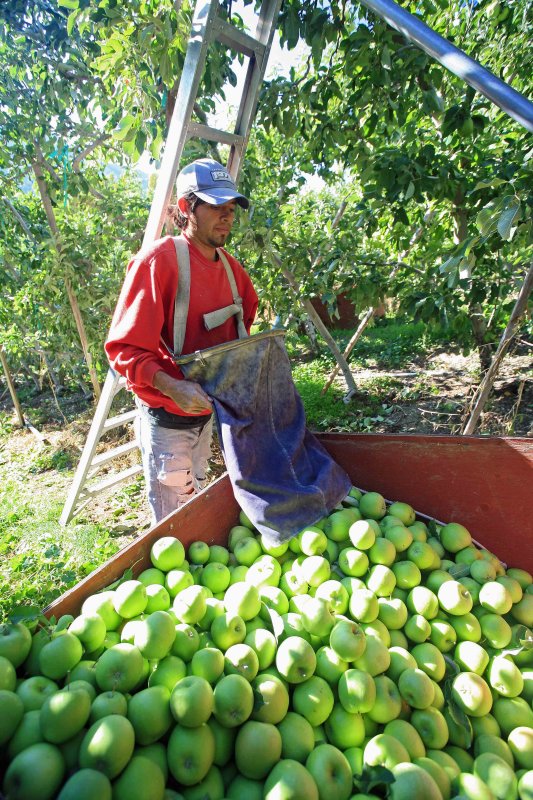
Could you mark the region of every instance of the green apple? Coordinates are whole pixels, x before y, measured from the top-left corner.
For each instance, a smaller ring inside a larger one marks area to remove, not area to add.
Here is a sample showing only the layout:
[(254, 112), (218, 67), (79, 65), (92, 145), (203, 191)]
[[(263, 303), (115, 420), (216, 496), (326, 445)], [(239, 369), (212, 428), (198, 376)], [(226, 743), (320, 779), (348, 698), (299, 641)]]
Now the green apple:
[(351, 713), (368, 713), (372, 708), (376, 699), (376, 687), (374, 678), (368, 673), (362, 670), (352, 668), (346, 670), (340, 677), (338, 684), (338, 690), (339, 700), (344, 709)]
[(439, 603), (437, 595), (425, 586), (415, 586), (409, 593), (406, 603), (408, 609), (411, 614), (420, 614), (428, 620), (430, 620), (438, 616), (439, 608)]
[(235, 763), (240, 773), (249, 778), (257, 780), (264, 779), (281, 757), (282, 747), (281, 734), (273, 724), (252, 720), (248, 720), (239, 730), (235, 742)]
[(349, 595), (347, 588), (338, 580), (334, 579), (326, 580), (316, 588), (315, 596), (326, 600), (335, 613), (340, 615), (345, 614), (348, 609)]
[(22, 699), (14, 692), (7, 690), (0, 690), (0, 745), (6, 744), (12, 737), (23, 718), (25, 710)]
[(95, 672), (97, 684), (102, 691), (112, 691), (131, 692), (139, 682), (144, 672), (144, 659), (138, 648), (131, 644), (121, 643), (110, 648), (101, 655), (96, 665)]
[(1, 711), (10, 713), (14, 710), (12, 717), (8, 721), (4, 729), (1, 722), (0, 726), (3, 730), (0, 738), (5, 738), (7, 732), (16, 725), (16, 728), (10, 737), (7, 748), (7, 755), (10, 762), (14, 757), (31, 745), (44, 741), (40, 726), (40, 709), (35, 709), (24, 713), (17, 725), (20, 712), (20, 706), (15, 702), (11, 708), (9, 703), (5, 703), (4, 697), (4, 707)]
[(522, 674), (513, 661), (511, 657), (501, 656), (496, 656), (491, 659), (486, 673), (486, 677), (492, 689), (500, 695), (507, 697), (515, 697), (522, 694), (524, 683)]
[(40, 651), (39, 656), (39, 663), (42, 674), (53, 680), (58, 680), (66, 677), (69, 671), (73, 669), (81, 660), (83, 653), (83, 647), (79, 639), (73, 634), (67, 631), (53, 635), (51, 640), (44, 645)]
[(411, 649), (411, 653), (415, 659), (419, 668), (425, 671), (431, 678), (437, 682), (441, 681), (444, 677), (446, 670), (446, 663), (442, 654), (437, 647), (429, 642), (418, 644)]
[(412, 669), (408, 668), (401, 673), (398, 680), (398, 688), (401, 696), (411, 708), (422, 709), (429, 708), (433, 703), (435, 692), (433, 683), (430, 677), (422, 670), (418, 668)]
[(361, 623), (361, 627), (364, 632), (366, 637), (375, 637), (381, 640), (382, 642), (387, 648), (391, 646), (391, 633), (384, 623), (379, 618), (370, 623)]
[(415, 758), (413, 762), (416, 766), (422, 767), (433, 779), (437, 785), (441, 793), (442, 797), (448, 799), (451, 795), (451, 781), (450, 777), (444, 768), (432, 759), (427, 757)]
[(224, 654), (216, 647), (205, 647), (198, 650), (194, 655), (190, 663), (190, 674), (201, 677), (208, 681), (211, 685), (215, 684), (224, 672)]
[(46, 698), (40, 711), (40, 723), (43, 739), (53, 744), (60, 744), (75, 736), (84, 726), (89, 719), (91, 708), (91, 698), (87, 692), (80, 690), (59, 691)]
[(431, 634), (431, 624), (425, 617), (420, 614), (411, 614), (406, 622), (403, 629), (406, 636), (411, 642), (422, 643), (428, 640)]
[(489, 656), (485, 649), (475, 642), (467, 641), (462, 641), (457, 644), (454, 653), (454, 659), (464, 671), (474, 672), (481, 676), (485, 671), (489, 663)]
[(369, 589), (357, 589), (352, 592), (349, 601), (349, 611), (351, 616), (355, 621), (368, 623), (373, 621), (378, 618), (379, 612), (379, 606), (377, 598), (373, 591)]
[(474, 759), (473, 770), (473, 774), (482, 780), (493, 792), (497, 798), (517, 798), (518, 794), (518, 781), (513, 769), (503, 759), (492, 753), (483, 753)]
[(194, 584), (194, 578), (189, 570), (181, 569), (173, 569), (168, 572), (165, 577), (165, 587), (167, 590), (171, 599), (175, 598), (180, 591)]
[(58, 683), (42, 675), (38, 675), (26, 679), (19, 682), (16, 688), (16, 693), (22, 700), (25, 712), (36, 709), (40, 709), (47, 698), (56, 693), (59, 689)]
[(400, 740), (389, 734), (385, 733), (380, 733), (370, 739), (365, 745), (363, 759), (365, 766), (382, 766), (390, 769), (397, 764), (410, 761), (409, 753)]
[(294, 684), (300, 683), (306, 680), (314, 674), (316, 667), (316, 655), (311, 644), (304, 639), (297, 636), (289, 636), (279, 644), (276, 656), (276, 667), (280, 673), (289, 683)]
[(304, 580), (310, 586), (317, 587), (330, 578), (331, 570), (331, 565), (327, 558), (321, 555), (313, 555), (304, 557), (299, 565), (295, 570)]
[(366, 553), (354, 547), (350, 547), (341, 549), (338, 555), (338, 565), (344, 576), (355, 577), (361, 577), (367, 572), (369, 565), (369, 559)]
[(148, 600), (145, 585), (139, 581), (135, 580), (128, 580), (117, 587), (113, 601), (115, 611), (122, 617), (126, 619), (130, 619), (143, 613), (146, 607)]
[(422, 758), (426, 756), (426, 749), (420, 735), (414, 726), (406, 720), (400, 719), (396, 719), (387, 723), (384, 728), (383, 733), (391, 735), (403, 744), (408, 753), (410, 761), (418, 758)]
[(234, 616), (238, 616), (245, 621), (253, 619), (259, 614), (261, 607), (261, 600), (259, 590), (256, 586), (251, 583), (246, 581), (235, 583), (229, 586), (225, 592), (224, 597), (224, 605), (228, 613)]
[(504, 697), (497, 697), (494, 701), (492, 713), (500, 727), (503, 737), (507, 738), (513, 729), (519, 727), (528, 727), (533, 728), (533, 711), (531, 707), (523, 698), (519, 697), (510, 698)]
[(413, 542), (413, 537), (411, 532), (403, 525), (392, 525), (387, 528), (384, 533), (385, 538), (393, 544), (397, 553), (401, 553), (407, 550)]
[(481, 717), (490, 712), (492, 707), (492, 696), (487, 682), (479, 675), (473, 672), (462, 672), (455, 676), (452, 683), (451, 692), (454, 699), (465, 713), (471, 716)]
[(385, 644), (378, 637), (372, 636), (366, 636), (366, 647), (362, 655), (353, 662), (353, 668), (360, 669), (366, 671), (374, 677), (385, 672), (389, 668), (391, 659), (389, 651)]
[(340, 703), (336, 703), (329, 717), (325, 722), (324, 727), (328, 742), (343, 751), (350, 747), (361, 747), (366, 737), (365, 724), (363, 715), (347, 711)]
[(250, 567), (256, 559), (260, 557), (263, 553), (260, 542), (254, 536), (249, 536), (241, 539), (234, 546), (233, 550), (237, 563), (245, 566)]
[(319, 797), (337, 798), (337, 800), (348, 800), (352, 794), (353, 784), (352, 772), (348, 761), (343, 753), (336, 746), (326, 743), (315, 747), (306, 760), (306, 768), (314, 779), (319, 791)]
[(406, 557), (418, 566), (420, 570), (426, 570), (431, 568), (435, 559), (435, 552), (427, 542), (419, 541), (415, 540), (408, 548), (406, 552)]
[(233, 728), (241, 725), (249, 718), (253, 710), (254, 702), (253, 690), (250, 683), (240, 675), (233, 674), (221, 677), (214, 689), (214, 704), (213, 713), (218, 722), (226, 727)]
[(489, 786), (477, 776), (466, 772), (462, 772), (451, 782), (452, 790), (457, 793), (460, 797), (473, 798), (476, 800), (494, 800), (495, 796)]
[(314, 555), (320, 555), (326, 551), (328, 540), (326, 535), (321, 529), (314, 526), (310, 526), (303, 529), (298, 535), (300, 547), (302, 553), (309, 556)]
[(151, 567), (142, 571), (136, 578), (147, 587), (159, 585), (164, 587), (165, 581), (165, 572), (155, 567)]
[(526, 726), (519, 726), (511, 731), (508, 737), (508, 744), (517, 765), (522, 769), (533, 770), (533, 729)]
[(32, 643), (32, 636), (28, 628), (22, 622), (14, 623), (6, 623), (0, 624), (0, 655), (10, 661), (14, 668), (18, 668), (26, 659), (29, 655)]
[(512, 629), (506, 620), (498, 614), (487, 612), (479, 619), (482, 635), (487, 639), (489, 646), (498, 649), (502, 649), (508, 646), (512, 638)]
[(210, 633), (214, 643), (219, 649), (225, 652), (231, 645), (243, 642), (246, 635), (246, 626), (243, 618), (239, 615), (228, 611), (220, 616), (217, 616), (213, 621), (210, 629)]
[(334, 705), (335, 700), (333, 692), (329, 685), (323, 678), (314, 675), (305, 681), (296, 685), (293, 691), (292, 698), (292, 707), (294, 711), (302, 716), (309, 721), (312, 726), (322, 725), (330, 715)]
[(263, 792), (263, 800), (282, 800), (282, 798), (291, 798), (291, 800), (319, 800), (319, 792), (315, 781), (311, 774), (303, 765), (294, 759), (281, 759), (272, 769), (265, 782)]
[(482, 753), (487, 752), (491, 752), (496, 754), (509, 764), (513, 769), (515, 765), (513, 753), (509, 743), (501, 739), (499, 735), (489, 734), (482, 734), (475, 737), (473, 744), (474, 754), (476, 757)]
[(212, 731), (206, 723), (193, 728), (185, 727), (177, 724), (173, 729), (170, 735), (167, 748), (169, 770), (176, 781), (185, 786), (193, 786), (205, 778), (214, 761), (215, 749), (215, 740)]
[(243, 643), (253, 648), (258, 658), (258, 669), (261, 670), (265, 669), (273, 663), (275, 657), (277, 646), (276, 638), (272, 632), (264, 628), (258, 628), (247, 633)]
[(365, 577), (367, 588), (379, 597), (385, 597), (390, 596), (396, 585), (396, 577), (394, 573), (388, 566), (381, 564), (374, 564)]
[(398, 688), (394, 682), (386, 675), (381, 674), (375, 677), (376, 698), (369, 712), (367, 712), (370, 719), (380, 724), (385, 724), (399, 716), (402, 708), (402, 699)]
[(150, 553), (150, 559), (154, 567), (166, 573), (173, 569), (180, 568), (185, 560), (185, 550), (183, 545), (180, 540), (175, 537), (169, 536), (159, 538), (152, 546)]
[(382, 535), (378, 523), (373, 520), (362, 520), (364, 519), (353, 522), (349, 529), (349, 538), (354, 547), (360, 550), (368, 550), (374, 544), (376, 537)]
[(25, 800), (52, 800), (56, 797), (62, 783), (65, 770), (65, 765), (62, 755), (57, 747), (49, 743), (43, 742), (31, 745), (16, 756), (7, 767), (3, 783), (3, 792), (7, 798), (25, 798)]
[(175, 625), (171, 616), (166, 611), (160, 610), (152, 613), (143, 620), (139, 622), (135, 629), (133, 643), (140, 651), (143, 657), (152, 660), (159, 660), (164, 658), (170, 653), (176, 634)]
[(131, 722), (126, 718), (120, 715), (110, 715), (96, 721), (85, 734), (80, 747), (79, 756), (79, 767), (84, 768), (94, 768), (104, 773), (108, 778), (113, 779), (121, 772), (129, 761), (133, 753), (135, 741), (135, 733)]
[(411, 715), (410, 721), (417, 731), (427, 748), (440, 750), (447, 744), (449, 737), (448, 727), (445, 719), (442, 713), (437, 709), (430, 706), (429, 708), (413, 711)]
[(228, 567), (223, 563), (216, 561), (209, 561), (203, 568), (200, 574), (200, 581), (201, 585), (208, 588), (214, 593), (224, 592), (230, 584), (231, 578), (231, 573)]
[(114, 800), (129, 800), (139, 794), (139, 786), (149, 786), (153, 797), (162, 797), (165, 790), (165, 777), (159, 765), (151, 759), (141, 755), (134, 754), (129, 762), (119, 776), (113, 783), (112, 793)]
[(229, 550), (233, 552), (237, 543), (242, 539), (246, 538), (251, 536), (251, 528), (247, 526), (243, 525), (236, 525), (231, 528), (228, 535), (228, 546)]
[(379, 608), (378, 619), (386, 626), (389, 631), (403, 628), (408, 618), (408, 611), (404, 602), (400, 599), (395, 598), (379, 597), (378, 602)]
[(304, 628), (311, 634), (322, 638), (323, 637), (329, 636), (335, 624), (335, 614), (329, 605), (327, 601), (319, 597), (303, 596), (300, 611)]
[(78, 638), (84, 647), (86, 652), (91, 652), (96, 650), (103, 644), (106, 634), (106, 627), (102, 618), (94, 612), (92, 615), (86, 614), (82, 614), (75, 618), (67, 629)]
[(226, 674), (239, 674), (251, 681), (255, 678), (259, 670), (259, 661), (257, 655), (252, 647), (244, 643), (239, 643), (229, 647), (226, 651), (224, 658), (225, 665), (224, 670)]
[(128, 702), (125, 695), (120, 692), (111, 690), (102, 692), (96, 696), (92, 702), (91, 707), (89, 721), (91, 725), (98, 720), (102, 718), (113, 714), (123, 716), (127, 715)]
[(396, 585), (401, 589), (414, 589), (415, 586), (419, 586), (422, 580), (422, 574), (417, 566), (411, 561), (395, 561), (391, 568), (396, 579)]
[(334, 511), (327, 517), (324, 527), (324, 532), (328, 538), (336, 542), (342, 542), (348, 539), (349, 531), (350, 527), (355, 521), (345, 508), (344, 510)]
[(387, 675), (394, 681), (397, 682), (401, 674), (404, 670), (417, 668), (417, 663), (414, 657), (407, 649), (400, 646), (392, 646), (388, 648), (389, 656), (389, 665), (386, 671)]
[(282, 738), (282, 750), (281, 757), (284, 759), (292, 759), (303, 764), (314, 748), (315, 743), (312, 726), (304, 717), (292, 711), (289, 710), (277, 726)]
[(327, 680), (332, 686), (336, 686), (344, 672), (348, 669), (348, 663), (337, 654), (328, 644), (319, 648), (316, 652), (316, 658), (317, 662), (315, 674)]
[(459, 617), (452, 616), (449, 620), (450, 623), (456, 632), (459, 640), (463, 640), (475, 642), (479, 642), (482, 636), (481, 626), (478, 619), (470, 612)]
[(453, 649), (457, 642), (457, 634), (450, 622), (436, 618), (430, 621), (430, 641), (443, 653), (448, 653)]
[(196, 629), (192, 626), (185, 623), (180, 623), (175, 626), (175, 638), (171, 648), (171, 654), (180, 658), (187, 663), (191, 660), (194, 654), (198, 650), (199, 644), (199, 635)]
[(214, 705), (214, 699), (213, 690), (209, 682), (203, 677), (192, 675), (184, 678), (176, 684), (170, 696), (169, 712), (180, 725), (188, 728), (200, 726), (209, 719), (213, 711)]
[(187, 673), (187, 668), (186, 664), (181, 658), (172, 655), (168, 655), (155, 663), (153, 666), (148, 679), (148, 686), (162, 686), (171, 691), (179, 680), (181, 680)]
[(472, 596), (466, 587), (458, 581), (453, 580), (442, 583), (438, 591), (437, 596), (440, 605), (447, 613), (460, 616), (471, 611), (473, 604)]
[(286, 716), (289, 706), (289, 694), (286, 683), (278, 675), (268, 672), (264, 672), (259, 674), (252, 680), (251, 684), (254, 696), (254, 709), (251, 715), (252, 719), (273, 724), (277, 724)]
[(244, 578), (245, 582), (252, 584), (259, 589), (266, 586), (277, 587), (279, 584), (282, 572), (282, 568), (278, 559), (268, 554), (264, 554), (255, 560), (251, 566), (247, 567), (247, 571)]
[(204, 586), (194, 585), (181, 590), (175, 597), (173, 603), (173, 610), (179, 622), (192, 625), (198, 623), (206, 613), (206, 595)]
[(384, 537), (378, 537), (374, 543), (368, 551), (368, 557), (371, 564), (389, 566), (393, 564), (396, 558), (396, 548), (392, 541)]
[(363, 654), (366, 647), (366, 637), (364, 632), (360, 626), (355, 622), (347, 619), (343, 619), (334, 624), (329, 637), (329, 645), (344, 661), (351, 662), (356, 660)]

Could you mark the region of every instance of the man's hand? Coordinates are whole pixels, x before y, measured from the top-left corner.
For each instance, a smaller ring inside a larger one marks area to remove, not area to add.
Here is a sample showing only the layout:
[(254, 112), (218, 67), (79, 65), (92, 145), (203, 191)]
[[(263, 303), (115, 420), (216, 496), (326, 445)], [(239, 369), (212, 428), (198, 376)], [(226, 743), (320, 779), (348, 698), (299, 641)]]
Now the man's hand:
[(153, 385), (157, 389), (169, 397), (184, 411), (190, 414), (200, 414), (203, 412), (212, 410), (212, 405), (208, 396), (199, 384), (191, 381), (175, 379), (163, 371), (158, 371), (154, 377)]

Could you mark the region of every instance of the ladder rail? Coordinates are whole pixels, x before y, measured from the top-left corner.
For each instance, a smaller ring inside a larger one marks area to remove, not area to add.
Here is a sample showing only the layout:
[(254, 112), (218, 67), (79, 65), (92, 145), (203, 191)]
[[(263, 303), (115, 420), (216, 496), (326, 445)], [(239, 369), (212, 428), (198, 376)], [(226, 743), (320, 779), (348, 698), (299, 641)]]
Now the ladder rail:
[[(148, 245), (161, 235), (185, 143), (193, 137), (228, 145), (231, 149), (227, 168), (236, 180), (249, 137), (268, 57), (282, 0), (263, 0), (258, 19), (256, 38), (236, 28), (219, 16), (219, 0), (197, 0), (184, 64), (144, 236), (142, 247)], [(103, 466), (119, 456), (130, 452), (139, 446), (136, 438), (104, 453), (95, 455), (97, 445), (102, 435), (112, 429), (132, 422), (137, 414), (136, 410), (128, 411), (111, 418), (108, 417), (113, 399), (126, 381), (110, 369), (108, 373), (85, 445), (59, 521), (61, 525), (66, 525), (93, 497), (142, 471), (142, 466), (133, 466), (108, 476), (99, 482), (88, 484)], [(191, 120), (207, 56), (208, 46), (215, 40), (250, 58), (234, 132), (224, 131)]]

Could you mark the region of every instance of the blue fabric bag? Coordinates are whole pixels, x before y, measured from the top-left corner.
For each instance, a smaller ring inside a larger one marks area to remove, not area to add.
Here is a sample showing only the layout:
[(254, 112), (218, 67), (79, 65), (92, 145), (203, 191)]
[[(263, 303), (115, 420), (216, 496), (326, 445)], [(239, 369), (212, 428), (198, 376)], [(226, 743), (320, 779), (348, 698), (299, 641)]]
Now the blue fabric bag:
[(187, 380), (197, 381), (212, 400), (223, 456), (237, 502), (257, 528), (269, 541), (277, 543), (286, 541), (307, 526), (317, 522), (327, 515), (345, 498), (351, 487), (351, 480), (307, 428), (302, 401), (293, 383), (289, 359), (285, 348), (283, 331), (269, 331), (175, 358)]

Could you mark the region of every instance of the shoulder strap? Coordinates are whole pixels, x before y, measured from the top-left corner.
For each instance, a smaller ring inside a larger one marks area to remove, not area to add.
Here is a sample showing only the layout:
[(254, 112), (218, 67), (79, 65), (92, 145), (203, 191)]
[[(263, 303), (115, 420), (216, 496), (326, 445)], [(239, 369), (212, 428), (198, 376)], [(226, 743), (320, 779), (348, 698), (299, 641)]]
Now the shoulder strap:
[(181, 356), (185, 335), (189, 305), (191, 277), (190, 276), (190, 265), (189, 248), (187, 243), (183, 237), (174, 237), (174, 242), (176, 253), (178, 268), (178, 287), (175, 300), (174, 313), (173, 340), (173, 352), (175, 357)]
[(242, 299), (239, 295), (233, 271), (225, 254), (221, 248), (217, 248), (217, 253), (225, 268), (232, 292), (234, 304), (239, 308), (236, 314), (238, 331), (239, 338), (248, 338), (248, 333), (243, 320)]

